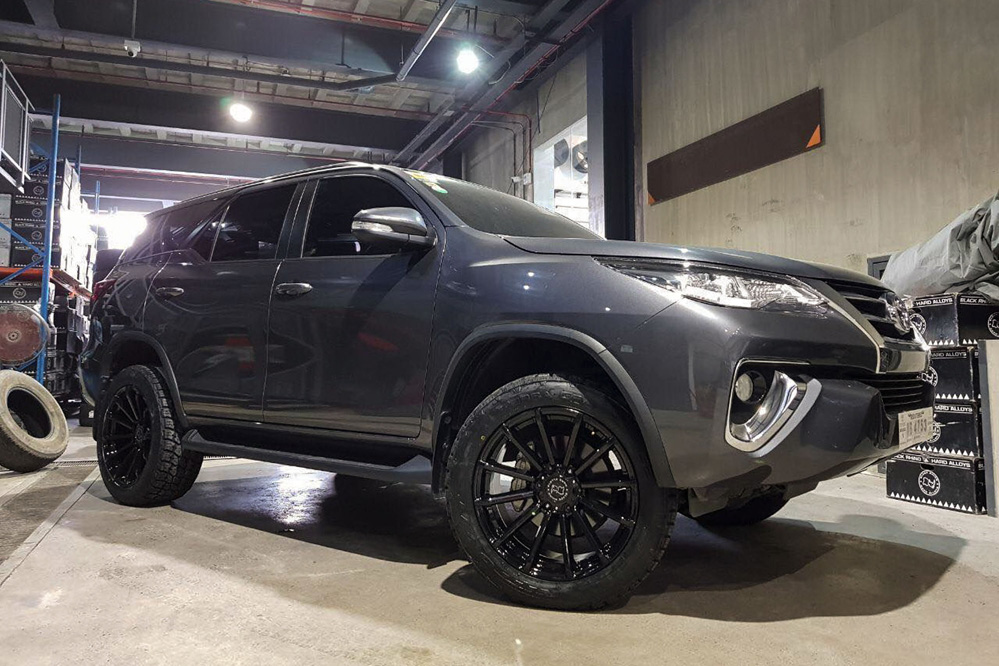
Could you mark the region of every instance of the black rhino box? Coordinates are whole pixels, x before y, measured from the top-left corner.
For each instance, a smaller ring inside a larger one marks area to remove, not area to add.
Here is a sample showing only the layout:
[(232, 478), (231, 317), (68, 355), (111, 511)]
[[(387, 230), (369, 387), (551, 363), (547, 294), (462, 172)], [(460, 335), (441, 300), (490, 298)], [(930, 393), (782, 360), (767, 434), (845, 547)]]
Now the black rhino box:
[(930, 505), (954, 511), (972, 514), (985, 514), (985, 495), (984, 464), (982, 458), (965, 458), (937, 456), (910, 451), (902, 453), (887, 461), (887, 493), (890, 498), (910, 502)]
[(982, 457), (981, 428), (978, 408), (975, 404), (939, 403), (934, 408), (933, 435), (929, 441), (913, 446), (910, 450), (936, 455), (964, 457)]
[(931, 353), (931, 363), (930, 378), (936, 389), (935, 396), (937, 401), (964, 402), (977, 401), (980, 397), (980, 387), (978, 367), (979, 363), (979, 355), (977, 347), (934, 348)]
[(973, 294), (943, 294), (917, 298), (912, 302), (918, 310), (912, 321), (930, 346), (947, 346), (970, 345), (981, 339), (999, 339), (999, 305), (984, 296)]

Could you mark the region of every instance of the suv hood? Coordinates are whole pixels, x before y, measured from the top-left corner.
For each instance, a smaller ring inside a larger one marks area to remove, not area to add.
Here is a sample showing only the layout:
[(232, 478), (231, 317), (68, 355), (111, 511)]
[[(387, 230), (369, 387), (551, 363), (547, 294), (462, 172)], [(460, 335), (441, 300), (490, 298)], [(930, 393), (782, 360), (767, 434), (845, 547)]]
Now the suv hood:
[(765, 254), (732, 250), (676, 246), (642, 242), (532, 237), (505, 237), (506, 241), (520, 249), (532, 253), (648, 259), (686, 261), (822, 280), (840, 280), (885, 288), (881, 282), (867, 275), (833, 266), (789, 259)]

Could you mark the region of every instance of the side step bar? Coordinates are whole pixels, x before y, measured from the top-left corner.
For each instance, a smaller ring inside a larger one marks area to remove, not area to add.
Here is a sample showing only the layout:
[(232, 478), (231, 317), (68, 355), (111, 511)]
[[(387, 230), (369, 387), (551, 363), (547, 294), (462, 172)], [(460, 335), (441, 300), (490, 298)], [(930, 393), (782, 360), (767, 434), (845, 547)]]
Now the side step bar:
[(334, 459), (317, 456), (278, 451), (206, 440), (195, 430), (189, 430), (182, 439), (182, 448), (211, 455), (228, 456), (312, 469), (389, 482), (428, 485), (432, 483), (432, 469), (430, 460), (418, 455), (396, 467), (360, 462)]

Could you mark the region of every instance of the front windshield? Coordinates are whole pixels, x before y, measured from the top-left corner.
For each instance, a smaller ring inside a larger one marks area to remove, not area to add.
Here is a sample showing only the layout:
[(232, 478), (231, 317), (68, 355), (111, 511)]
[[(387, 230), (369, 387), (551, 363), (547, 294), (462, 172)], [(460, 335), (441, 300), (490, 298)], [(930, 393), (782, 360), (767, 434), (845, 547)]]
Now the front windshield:
[(477, 230), (498, 235), (561, 238), (603, 239), (587, 228), (567, 218), (524, 200), (481, 186), (459, 180), (422, 172), (407, 171), (425, 190), (466, 224)]

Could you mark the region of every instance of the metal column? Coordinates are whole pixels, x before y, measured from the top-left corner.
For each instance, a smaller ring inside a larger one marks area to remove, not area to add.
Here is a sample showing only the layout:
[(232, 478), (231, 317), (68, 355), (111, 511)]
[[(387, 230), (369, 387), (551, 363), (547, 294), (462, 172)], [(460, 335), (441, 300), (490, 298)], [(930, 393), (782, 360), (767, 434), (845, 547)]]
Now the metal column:
[[(52, 124), (52, 141), (49, 159), (49, 182), (47, 190), (47, 194), (44, 241), (42, 256), (41, 294), (40, 307), (40, 313), (44, 320), (48, 323), (49, 290), (52, 268), (51, 263), (52, 241), (54, 222), (54, 210), (58, 161), (59, 133), (59, 126), (61, 99), (58, 94), (53, 97)], [(36, 360), (36, 380), (40, 383), (44, 382), (48, 340), (46, 340)], [(64, 181), (63, 186), (68, 185)]]

